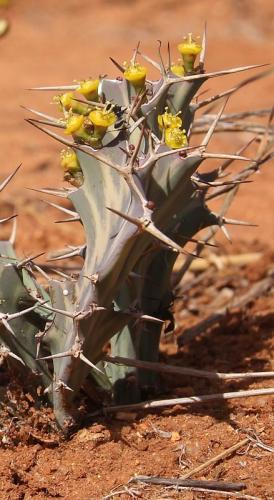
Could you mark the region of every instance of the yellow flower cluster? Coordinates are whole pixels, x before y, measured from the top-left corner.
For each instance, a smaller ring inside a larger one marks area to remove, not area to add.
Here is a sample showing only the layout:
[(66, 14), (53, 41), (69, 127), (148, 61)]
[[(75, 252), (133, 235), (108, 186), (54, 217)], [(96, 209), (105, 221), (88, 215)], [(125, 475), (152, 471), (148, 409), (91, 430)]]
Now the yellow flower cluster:
[(165, 108), (165, 113), (161, 115), (158, 115), (158, 123), (160, 130), (162, 130), (168, 128), (180, 128), (182, 125), (182, 120), (179, 115), (180, 113), (173, 115), (173, 114), (169, 112), (168, 107)]
[[(58, 103), (64, 114), (64, 118), (63, 123), (65, 127), (64, 133), (67, 135), (72, 135), (76, 142), (87, 144), (97, 149), (102, 147), (102, 140), (107, 131), (107, 129), (117, 121), (117, 117), (113, 110), (114, 106), (107, 102), (103, 108), (98, 104), (98, 92), (99, 80), (91, 80), (81, 80), (75, 92), (67, 92), (54, 98), (54, 101)], [(75, 185), (79, 185), (79, 176), (82, 180), (81, 168), (74, 150), (65, 150), (61, 152), (61, 166), (64, 170), (64, 178)], [(77, 93), (82, 94), (78, 99)], [(82, 100), (85, 96), (86, 102)]]
[(74, 114), (71, 109), (67, 115), (65, 123), (66, 127), (65, 130), (65, 134), (69, 135), (73, 135), (74, 138), (80, 142), (87, 144), (97, 149), (102, 147), (102, 140), (106, 133), (108, 128), (116, 122), (117, 118), (116, 114), (112, 111), (113, 107), (110, 103), (107, 103), (104, 108), (95, 107), (89, 112), (88, 116), (81, 114)]
[[(87, 144), (97, 149), (102, 147), (102, 140), (110, 126), (114, 125), (118, 119), (119, 113), (115, 114), (115, 106), (108, 103), (103, 107), (99, 102), (98, 88), (100, 83), (99, 79), (87, 79), (78, 82), (79, 84), (74, 92), (67, 92), (55, 98), (64, 114), (65, 134), (72, 135), (76, 142)], [(179, 113), (173, 114), (166, 108), (164, 113), (158, 116), (158, 125), (163, 134), (166, 145), (172, 149), (184, 148), (187, 144), (186, 132), (182, 127), (182, 120)], [(178, 50), (183, 58), (172, 64), (170, 68), (171, 72), (176, 76), (181, 77), (194, 70), (194, 65), (197, 55), (201, 52), (202, 46), (194, 39), (191, 33), (178, 45)], [(142, 91), (145, 87), (147, 72), (147, 68), (139, 64), (133, 59), (130, 63), (125, 62), (123, 76), (129, 83), (138, 92)], [(74, 151), (70, 150), (61, 152), (61, 165), (67, 175), (74, 176), (76, 172), (81, 172), (81, 168), (76, 155)]]
[(165, 113), (161, 115), (158, 115), (158, 123), (159, 129), (164, 131), (164, 136), (165, 144), (172, 149), (178, 149), (187, 146), (187, 140), (185, 130), (181, 128), (182, 126), (182, 120), (179, 115), (179, 113), (174, 115), (169, 112), (168, 108), (165, 108)]

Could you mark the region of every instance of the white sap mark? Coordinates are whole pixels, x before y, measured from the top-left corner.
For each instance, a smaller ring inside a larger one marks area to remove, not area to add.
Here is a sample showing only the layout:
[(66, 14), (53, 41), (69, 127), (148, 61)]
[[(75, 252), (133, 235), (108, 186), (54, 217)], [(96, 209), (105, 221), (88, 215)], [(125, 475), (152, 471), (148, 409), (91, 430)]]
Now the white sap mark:
[(63, 295), (66, 296), (68, 296), (69, 292), (67, 289), (64, 289), (63, 291)]

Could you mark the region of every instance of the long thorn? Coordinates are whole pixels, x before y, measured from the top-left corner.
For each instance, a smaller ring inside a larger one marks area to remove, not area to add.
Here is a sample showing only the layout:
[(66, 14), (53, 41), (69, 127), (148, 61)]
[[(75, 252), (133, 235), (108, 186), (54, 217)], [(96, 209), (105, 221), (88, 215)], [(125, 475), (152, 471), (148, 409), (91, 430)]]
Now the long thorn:
[(61, 190), (49, 188), (44, 188), (40, 189), (34, 188), (26, 188), (29, 190), (37, 192), (51, 195), (56, 196), (62, 198), (67, 198), (71, 191), (72, 192), (75, 190), (64, 190), (66, 189)]
[(13, 221), (12, 230), (9, 239), (10, 244), (13, 245), (15, 244), (17, 231), (17, 220), (16, 215), (12, 216), (14, 217)]
[(50, 282), (51, 280), (50, 276), (39, 266), (37, 264), (33, 264), (34, 269), (38, 272), (45, 278)]
[(212, 123), (210, 127), (201, 144), (202, 146), (206, 147), (208, 144), (220, 119), (226, 106), (230, 96), (228, 96), (225, 100), (225, 101), (215, 118)]
[(98, 154), (97, 150), (93, 150), (92, 148), (88, 146), (84, 147), (74, 142), (70, 141), (55, 133), (50, 130), (40, 126), (34, 120), (28, 119), (26, 121), (37, 128), (51, 137), (65, 145), (83, 152), (92, 157), (112, 168), (120, 173), (123, 173), (123, 169), (118, 166), (119, 165), (114, 164), (103, 156)]
[(25, 110), (30, 112), (42, 118), (43, 118), (49, 122), (53, 122), (60, 123), (60, 119), (55, 118), (50, 115), (45, 114), (32, 108), (31, 108), (21, 105), (20, 107)]
[(62, 206), (48, 201), (47, 200), (43, 200), (43, 202), (50, 206), (51, 206), (69, 215), (74, 216), (74, 217), (78, 215), (77, 212), (73, 211)]
[(44, 303), (40, 303), (41, 307), (42, 307), (50, 311), (55, 312), (64, 316), (66, 316), (72, 319), (76, 319), (74, 318), (78, 315), (77, 314), (68, 312), (68, 311), (52, 307)]
[(64, 357), (71, 357), (73, 356), (73, 352), (71, 351), (66, 351), (64, 352), (55, 354), (43, 357), (37, 358), (37, 361), (48, 360), (56, 359)]
[(9, 321), (15, 319), (28, 313), (34, 310), (42, 305), (46, 303), (46, 301), (42, 302), (39, 302), (32, 306), (17, 313), (9, 314), (7, 320)]
[(155, 61), (149, 57), (139, 51), (138, 50), (138, 54), (144, 59), (157, 69), (157, 70), (161, 71), (161, 66)]
[(163, 76), (166, 75), (166, 70), (162, 56), (161, 51), (162, 44), (161, 40), (158, 40), (158, 53), (160, 61), (160, 64), (161, 72)]
[(16, 337), (16, 335), (14, 331), (11, 327), (6, 319), (0, 315), (0, 322), (2, 322), (2, 323), (5, 327), (13, 336), (14, 337)]
[(202, 157), (204, 158), (208, 158), (225, 159), (230, 159), (234, 160), (247, 161), (251, 162), (252, 160), (251, 158), (247, 158), (247, 157), (229, 154), (213, 153), (202, 153)]
[(167, 45), (168, 61), (168, 69), (170, 72), (171, 64), (171, 53), (169, 40)]
[(79, 356), (80, 359), (89, 366), (93, 369), (100, 373), (100, 374), (104, 374), (98, 367), (85, 357), (83, 353), (81, 352)]
[(34, 118), (30, 119), (33, 124), (35, 124), (33, 123), (48, 125), (53, 127), (61, 129), (65, 129), (66, 127), (65, 123), (59, 120), (53, 120), (55, 121), (44, 119), (38, 119)]
[(257, 75), (255, 75), (244, 80), (234, 87), (228, 90), (216, 95), (210, 97), (196, 104), (195, 107), (196, 110), (203, 107), (208, 105), (223, 97), (230, 95), (241, 89), (243, 87), (248, 84), (258, 80), (272, 73), (274, 69), (271, 69), (263, 72)]
[(113, 64), (114, 64), (117, 69), (123, 73), (124, 73), (125, 69), (122, 65), (117, 62), (114, 58), (110, 57), (109, 58)]
[(224, 225), (220, 225), (220, 229), (221, 229), (224, 235), (227, 239), (230, 242), (228, 243), (232, 243), (232, 240), (229, 233), (227, 229)]
[(25, 90), (36, 91), (61, 91), (59, 92), (68, 91), (72, 91), (76, 90), (79, 86), (80, 85), (67, 85), (65, 86), (46, 86), (38, 87), (28, 88)]
[(78, 256), (82, 256), (82, 247), (80, 247), (66, 253), (58, 255), (59, 256), (54, 257), (50, 257), (46, 260), (51, 261), (56, 261), (64, 259)]
[(81, 221), (81, 217), (77, 215), (77, 217), (75, 217), (64, 219), (54, 221), (55, 224), (65, 223), (72, 222), (77, 222)]
[(36, 254), (25, 259), (17, 263), (16, 266), (17, 269), (21, 269), (29, 263), (41, 256), (45, 254), (45, 252), (41, 252), (37, 254)]
[(13, 214), (12, 216), (7, 217), (3, 219), (0, 219), (0, 224), (3, 223), (7, 222), (15, 218), (16, 216), (17, 218), (17, 214)]
[(205, 69), (204, 68), (205, 58), (206, 53), (207, 37), (207, 24), (205, 21), (204, 28), (202, 42), (202, 49), (200, 54), (199, 65), (201, 70)]
[(0, 192), (4, 189), (11, 180), (16, 174), (17, 172), (20, 168), (22, 164), (21, 164), (14, 170), (15, 171), (11, 173), (0, 185)]
[(253, 227), (257, 227), (258, 225), (256, 224), (244, 221), (232, 219), (224, 217), (222, 217), (222, 219), (225, 224), (234, 225), (248, 226)]
[(199, 74), (181, 77), (181, 78), (174, 79), (176, 78), (169, 78), (169, 82), (170, 84), (175, 83), (177, 83), (181, 81), (193, 81), (201, 79), (207, 79), (220, 76), (225, 76), (225, 75), (237, 73), (266, 66), (269, 64), (258, 64), (256, 65), (252, 65), (241, 67), (232, 68), (225, 70), (218, 71), (209, 73)]
[(37, 121), (36, 121), (33, 119), (26, 119), (25, 121), (43, 132), (56, 140), (61, 143), (67, 146), (72, 147), (76, 147), (75, 143), (74, 142), (64, 138), (61, 136), (55, 133), (50, 130), (40, 126)]
[(0, 356), (7, 357), (5, 356), (9, 356), (15, 359), (21, 363), (25, 366), (25, 364), (23, 360), (18, 356), (7, 348), (5, 347), (1, 347), (0, 350)]
[(140, 41), (139, 40), (135, 49), (134, 48), (133, 56), (131, 60), (131, 64), (134, 65), (136, 64), (136, 60), (140, 45)]

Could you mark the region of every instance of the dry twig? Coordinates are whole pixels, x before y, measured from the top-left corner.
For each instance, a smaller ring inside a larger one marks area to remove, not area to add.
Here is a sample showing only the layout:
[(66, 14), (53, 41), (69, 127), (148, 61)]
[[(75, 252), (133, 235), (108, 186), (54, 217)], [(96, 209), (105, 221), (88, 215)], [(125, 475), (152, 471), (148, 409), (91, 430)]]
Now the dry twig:
[(220, 488), (224, 491), (238, 491), (242, 490), (246, 487), (244, 483), (234, 483), (218, 481), (208, 480), (198, 480), (175, 478), (176, 479), (170, 478), (147, 476), (135, 476), (128, 482), (141, 482), (151, 484), (171, 486), (177, 487), (198, 488), (203, 488), (206, 490), (219, 490)]
[(220, 393), (207, 395), (194, 396), (190, 397), (148, 401), (134, 404), (124, 405), (118, 405), (108, 406), (104, 407), (104, 412), (109, 413), (123, 411), (150, 410), (157, 408), (173, 406), (178, 405), (190, 404), (203, 403), (215, 400), (222, 400), (235, 399), (247, 397), (258, 396), (263, 396), (270, 395), (274, 394), (274, 387), (266, 388), (240, 391), (224, 393)]
[(274, 371), (262, 372), (229, 373), (213, 372), (186, 367), (175, 366), (157, 362), (152, 362), (134, 359), (118, 356), (107, 356), (103, 357), (105, 361), (115, 364), (134, 367), (157, 372), (191, 376), (200, 378), (204, 378), (214, 380), (230, 380), (239, 379), (272, 378), (274, 377)]
[(216, 463), (230, 455), (243, 446), (249, 442), (250, 442), (250, 438), (245, 438), (239, 442), (212, 458), (208, 460), (202, 464), (184, 474), (179, 478), (182, 479), (187, 479), (197, 473), (200, 472), (211, 465)]

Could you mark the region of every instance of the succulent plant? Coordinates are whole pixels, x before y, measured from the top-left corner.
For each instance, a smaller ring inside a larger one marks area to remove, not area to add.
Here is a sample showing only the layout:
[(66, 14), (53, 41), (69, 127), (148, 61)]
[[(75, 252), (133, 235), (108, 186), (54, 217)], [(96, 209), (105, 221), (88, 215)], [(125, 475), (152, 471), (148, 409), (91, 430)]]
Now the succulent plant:
[[(38, 89), (58, 92), (56, 99), (63, 116), (57, 119), (30, 109), (38, 117), (27, 121), (68, 147), (61, 152), (61, 164), (68, 187), (60, 189), (40, 189), (44, 193), (68, 199), (74, 208), (69, 209), (53, 204), (68, 215), (67, 222), (73, 225), (83, 224), (87, 243), (57, 256), (57, 260), (80, 255), (84, 264), (78, 275), (63, 275), (62, 279), (47, 275), (31, 258), (20, 262), (9, 242), (1, 242), (0, 293), (0, 337), (5, 347), (3, 351), (40, 376), (52, 402), (57, 420), (62, 429), (69, 430), (75, 421), (75, 402), (82, 385), (100, 388), (108, 396), (119, 402), (136, 401), (157, 387), (157, 380), (152, 372), (113, 364), (110, 357), (106, 363), (104, 346), (110, 341), (112, 356), (157, 362), (160, 336), (166, 321), (172, 325), (172, 300), (171, 274), (176, 258), (183, 254), (187, 258), (182, 274), (191, 260), (210, 240), (216, 228), (221, 227), (227, 236), (226, 224), (246, 224), (226, 218), (224, 213), (239, 186), (270, 157), (270, 145), (261, 131), (257, 137), (260, 145), (256, 157), (251, 159), (240, 154), (209, 153), (207, 147), (214, 132), (222, 123), (224, 129), (227, 122), (221, 118), (228, 98), (239, 88), (262, 75), (250, 78), (230, 90), (201, 101), (196, 100), (198, 90), (207, 79), (254, 69), (259, 65), (206, 73), (204, 67), (205, 35), (201, 44), (190, 35), (177, 47), (183, 58), (172, 64), (168, 44), (168, 63), (164, 64), (159, 46), (159, 62), (155, 62), (136, 49), (130, 62), (123, 65), (113, 61), (122, 75), (113, 80), (103, 77), (85, 80), (73, 86), (42, 87)], [(198, 110), (221, 99), (225, 99), (218, 113), (195, 118)], [(224, 210), (219, 214), (212, 212), (208, 205), (210, 198), (225, 195)], [(233, 162), (241, 160), (248, 166), (227, 180), (225, 169)], [(159, 79), (153, 82), (147, 78), (148, 69), (136, 60), (140, 57), (159, 71)], [(223, 163), (205, 173), (198, 173), (201, 163), (217, 159)], [(205, 116), (209, 119), (208, 129), (200, 142), (195, 141), (195, 130), (205, 127)], [(212, 228), (205, 238), (195, 240), (195, 234), (208, 227)], [(193, 254), (184, 248), (190, 242), (197, 246)], [(43, 125), (60, 128), (63, 134), (57, 134)], [(195, 66), (197, 55), (200, 62)], [(48, 282), (42, 286), (41, 279)]]

